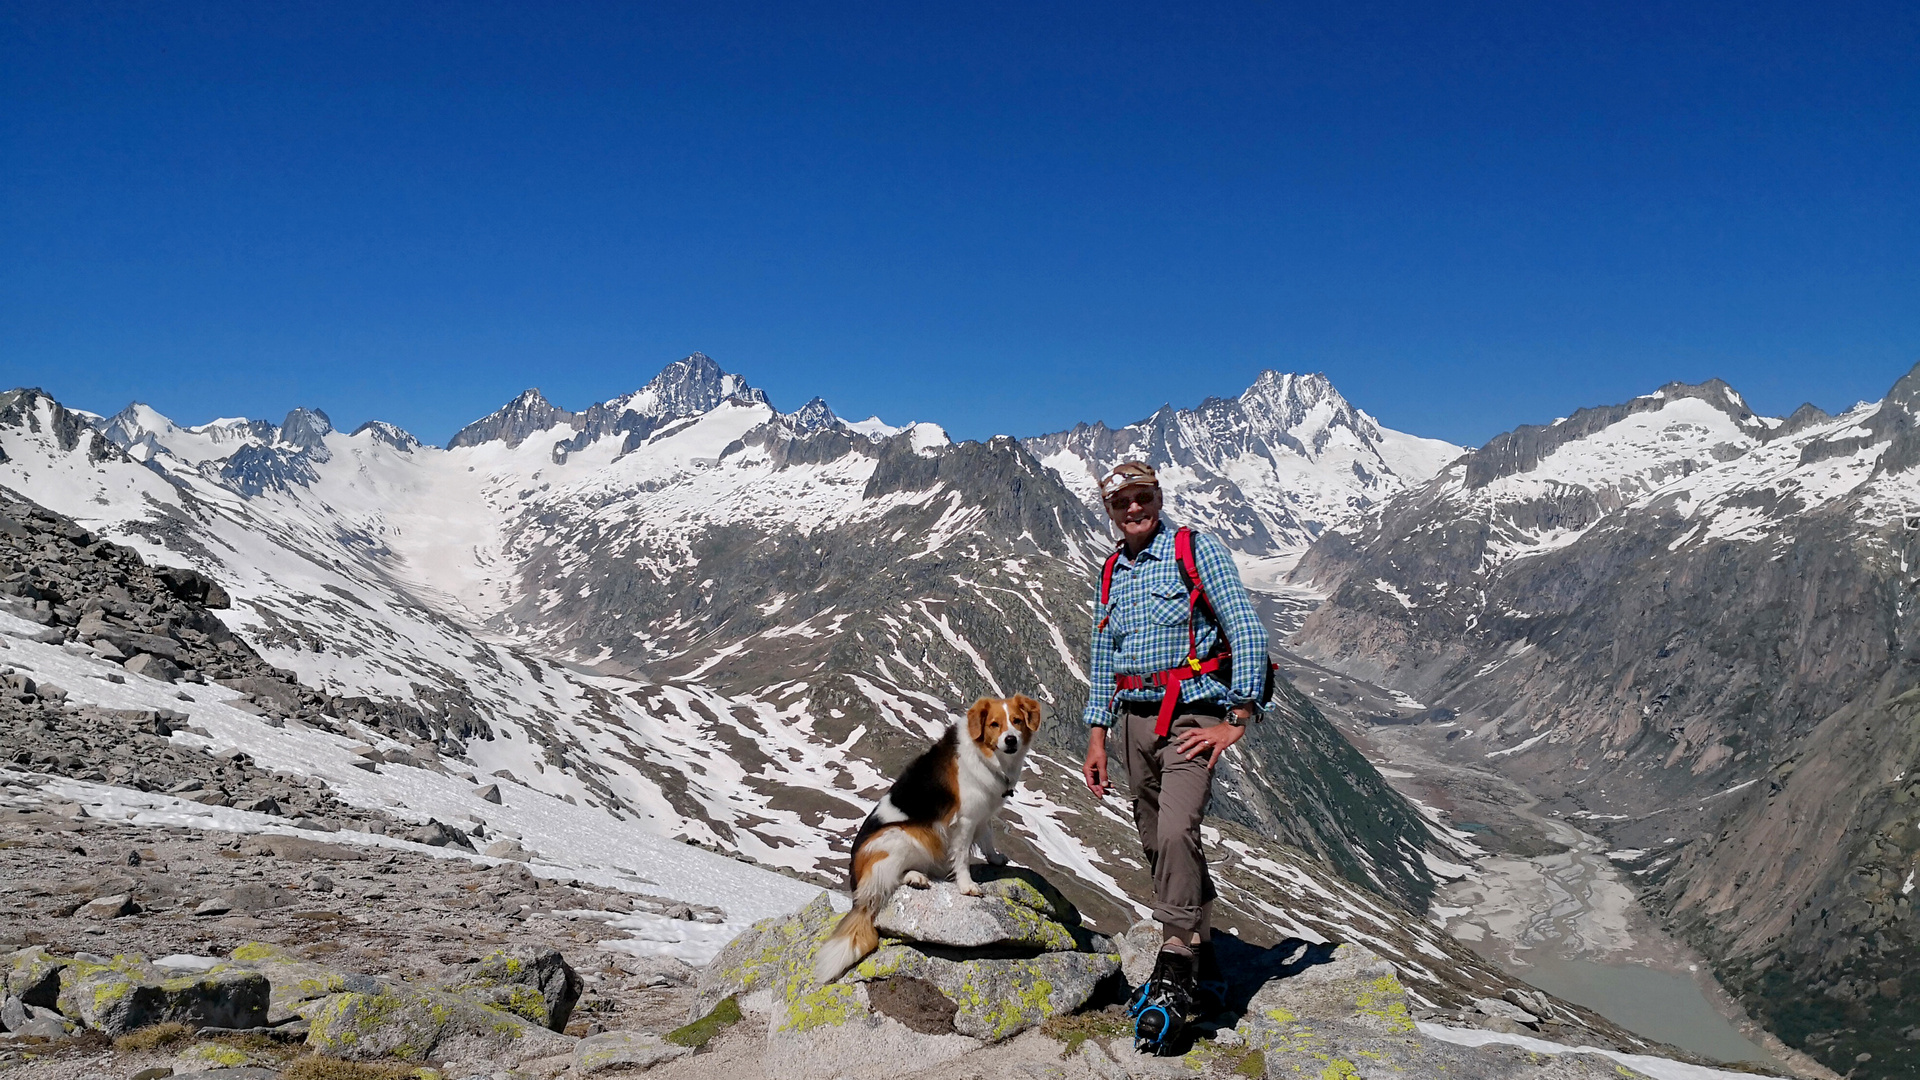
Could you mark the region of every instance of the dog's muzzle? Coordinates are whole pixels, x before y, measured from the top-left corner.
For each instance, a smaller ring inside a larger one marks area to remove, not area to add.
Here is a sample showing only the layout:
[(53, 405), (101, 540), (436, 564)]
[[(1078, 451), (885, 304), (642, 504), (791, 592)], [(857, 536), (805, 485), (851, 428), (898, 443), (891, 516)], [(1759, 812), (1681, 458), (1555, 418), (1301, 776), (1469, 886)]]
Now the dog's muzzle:
[(1004, 753), (1016, 753), (1020, 748), (1020, 741), (1017, 735), (1010, 734), (1002, 737), (1001, 746)]

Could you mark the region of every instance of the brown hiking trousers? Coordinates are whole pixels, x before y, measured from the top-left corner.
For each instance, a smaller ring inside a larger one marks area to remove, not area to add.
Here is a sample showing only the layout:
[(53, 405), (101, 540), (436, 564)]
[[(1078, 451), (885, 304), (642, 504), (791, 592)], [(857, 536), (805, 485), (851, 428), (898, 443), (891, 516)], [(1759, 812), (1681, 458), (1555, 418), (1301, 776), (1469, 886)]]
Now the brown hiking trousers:
[(1134, 816), (1154, 882), (1153, 916), (1170, 932), (1185, 936), (1199, 931), (1203, 907), (1217, 895), (1202, 853), (1200, 827), (1211, 796), (1212, 771), (1204, 754), (1190, 761), (1177, 752), (1172, 744), (1182, 731), (1224, 722), (1224, 708), (1216, 703), (1192, 703), (1179, 706), (1167, 737), (1156, 737), (1159, 704), (1120, 702), (1117, 724), (1121, 729), (1122, 751)]

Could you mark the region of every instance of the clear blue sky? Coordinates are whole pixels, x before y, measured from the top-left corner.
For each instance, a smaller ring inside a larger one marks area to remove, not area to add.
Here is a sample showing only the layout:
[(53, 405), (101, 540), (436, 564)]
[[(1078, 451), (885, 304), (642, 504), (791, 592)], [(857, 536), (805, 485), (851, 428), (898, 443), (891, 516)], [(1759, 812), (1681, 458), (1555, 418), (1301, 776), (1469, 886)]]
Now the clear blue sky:
[(908, 4), (83, 3), (0, 0), (0, 385), (41, 385), (69, 404), (108, 412), (137, 397), (186, 422), (317, 404), (346, 426), (382, 417), (436, 442), (531, 384), (572, 408), (636, 387), (668, 361), (699, 348), (792, 407), (819, 393), (845, 415), (937, 420), (959, 437), (1039, 433), (1080, 419), (1135, 420), (1160, 404), (1240, 391), (1261, 368), (1327, 372), (1350, 398), (1394, 427), (1464, 442), (1683, 379), (1728, 378), (1763, 412), (1876, 397), (1920, 357), (1920, 8), (1910, 3)]

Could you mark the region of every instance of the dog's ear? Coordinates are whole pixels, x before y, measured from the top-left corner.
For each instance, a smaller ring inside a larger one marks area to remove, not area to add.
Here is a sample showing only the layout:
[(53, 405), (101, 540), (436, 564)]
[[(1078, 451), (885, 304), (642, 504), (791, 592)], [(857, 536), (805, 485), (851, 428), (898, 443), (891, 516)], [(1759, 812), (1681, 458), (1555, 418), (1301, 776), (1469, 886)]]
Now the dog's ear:
[(1015, 695), (1011, 702), (1010, 712), (1014, 720), (1030, 734), (1038, 730), (1042, 717), (1042, 706), (1038, 701), (1024, 695)]
[(983, 738), (986, 724), (992, 705), (991, 699), (980, 697), (970, 708), (967, 714), (968, 730), (969, 738), (978, 743)]

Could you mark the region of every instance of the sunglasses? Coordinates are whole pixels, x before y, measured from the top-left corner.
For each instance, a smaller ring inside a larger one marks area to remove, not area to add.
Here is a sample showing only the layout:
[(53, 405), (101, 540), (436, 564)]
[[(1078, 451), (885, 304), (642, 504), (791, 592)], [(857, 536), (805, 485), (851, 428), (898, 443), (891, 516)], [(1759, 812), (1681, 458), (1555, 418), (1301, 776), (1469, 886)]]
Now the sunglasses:
[(1160, 493), (1154, 489), (1147, 489), (1131, 494), (1125, 492), (1117, 493), (1106, 500), (1107, 506), (1116, 511), (1123, 511), (1137, 505), (1144, 507), (1150, 506), (1158, 501)]

